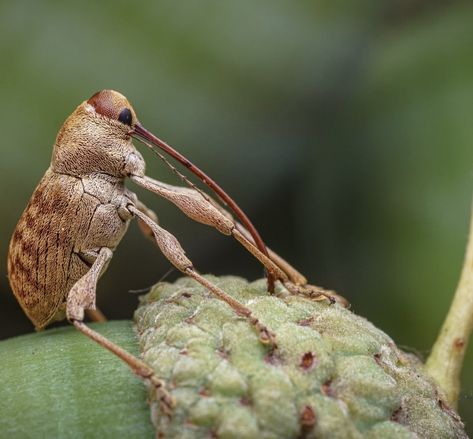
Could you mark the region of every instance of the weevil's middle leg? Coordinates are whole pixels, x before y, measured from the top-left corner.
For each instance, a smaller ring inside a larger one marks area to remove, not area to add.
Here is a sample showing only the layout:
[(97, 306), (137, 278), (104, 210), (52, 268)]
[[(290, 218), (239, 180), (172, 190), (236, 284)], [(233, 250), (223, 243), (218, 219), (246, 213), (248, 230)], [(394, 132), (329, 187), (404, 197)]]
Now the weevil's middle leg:
[(149, 381), (155, 389), (157, 398), (159, 399), (161, 408), (165, 414), (170, 415), (174, 405), (174, 401), (172, 397), (165, 388), (165, 383), (157, 377), (151, 367), (141, 360), (128, 352), (105, 337), (93, 330), (83, 323), (84, 313), (86, 309), (95, 309), (95, 298), (96, 286), (101, 273), (113, 254), (111, 250), (107, 248), (101, 248), (98, 255), (89, 271), (75, 283), (68, 294), (66, 304), (66, 313), (69, 321), (81, 332), (103, 347), (107, 349), (126, 363), (137, 376)]
[[(296, 285), (306, 285), (307, 281), (306, 277), (297, 270), (284, 259), (270, 248), (268, 246), (267, 249), (270, 259), (280, 267), (285, 273), (288, 277), (290, 282)], [(251, 242), (254, 247), (254, 241), (250, 233), (239, 223), (235, 221), (236, 230), (244, 236), (246, 240)], [(222, 211), (222, 213), (231, 215), (219, 206)]]
[(273, 348), (276, 347), (275, 334), (271, 331), (256, 318), (250, 309), (226, 293), (221, 289), (200, 275), (194, 268), (192, 263), (187, 257), (181, 246), (175, 237), (170, 233), (162, 228), (138, 208), (131, 204), (127, 208), (140, 219), (147, 224), (154, 234), (156, 242), (161, 251), (170, 262), (183, 273), (193, 278), (217, 297), (227, 303), (236, 313), (245, 317), (255, 328), (258, 332), (261, 341), (266, 344), (271, 344)]

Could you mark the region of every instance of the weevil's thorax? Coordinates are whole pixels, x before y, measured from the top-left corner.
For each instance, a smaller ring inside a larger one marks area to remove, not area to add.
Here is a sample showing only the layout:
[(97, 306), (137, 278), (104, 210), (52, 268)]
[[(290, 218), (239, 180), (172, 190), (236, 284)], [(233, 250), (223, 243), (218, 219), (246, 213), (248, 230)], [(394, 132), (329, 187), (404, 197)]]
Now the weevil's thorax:
[[(102, 173), (114, 176), (119, 178), (123, 178), (131, 174), (143, 174), (145, 167), (144, 159), (134, 146), (130, 134), (130, 126), (99, 113), (91, 102), (92, 98), (78, 106), (65, 122), (58, 133), (54, 147), (51, 165), (53, 171), (79, 177), (96, 173)], [(132, 117), (136, 119), (133, 111)]]

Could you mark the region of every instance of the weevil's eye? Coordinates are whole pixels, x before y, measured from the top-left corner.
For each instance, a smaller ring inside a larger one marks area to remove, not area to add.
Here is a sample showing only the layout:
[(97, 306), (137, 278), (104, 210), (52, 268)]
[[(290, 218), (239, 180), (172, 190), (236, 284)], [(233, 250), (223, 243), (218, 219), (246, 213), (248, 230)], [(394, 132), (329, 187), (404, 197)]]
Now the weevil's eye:
[(126, 125), (131, 126), (132, 120), (132, 114), (130, 109), (128, 108), (124, 108), (120, 113), (117, 120)]

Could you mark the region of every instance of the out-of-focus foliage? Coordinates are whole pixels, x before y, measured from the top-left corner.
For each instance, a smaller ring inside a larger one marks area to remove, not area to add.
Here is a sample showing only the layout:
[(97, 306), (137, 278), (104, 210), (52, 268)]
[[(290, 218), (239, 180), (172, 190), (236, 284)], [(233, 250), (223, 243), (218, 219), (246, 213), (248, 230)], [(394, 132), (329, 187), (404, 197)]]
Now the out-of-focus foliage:
[[(270, 244), (316, 282), (343, 292), (359, 314), (365, 315), (400, 343), (427, 354), (446, 311), (457, 281), (464, 250), (472, 190), (473, 95), (473, 6), (467, 1), (428, 1), (296, 2), (243, 0), (236, 2), (202, 1), (111, 2), (7, 1), (0, 2), (0, 125), (3, 137), (0, 164), (0, 254), (5, 262), (9, 236), (33, 189), (49, 162), (52, 144), (59, 126), (76, 105), (101, 88), (114, 88), (127, 95), (145, 126), (169, 141), (212, 175), (240, 202)], [(137, 298), (126, 291), (155, 283), (168, 269), (169, 263), (132, 227), (99, 286), (99, 304), (110, 317), (130, 317)], [(228, 238), (192, 222), (162, 200), (138, 190), (141, 197), (158, 212), (162, 225), (177, 235), (200, 271), (239, 274), (253, 279), (263, 273), (256, 262)], [(0, 338), (32, 330), (11, 295), (3, 267), (0, 279)], [(464, 392), (460, 407), (466, 421), (472, 422), (473, 402), (472, 348), (464, 374)], [(148, 174), (172, 182), (177, 181), (161, 162), (140, 147), (148, 162)]]

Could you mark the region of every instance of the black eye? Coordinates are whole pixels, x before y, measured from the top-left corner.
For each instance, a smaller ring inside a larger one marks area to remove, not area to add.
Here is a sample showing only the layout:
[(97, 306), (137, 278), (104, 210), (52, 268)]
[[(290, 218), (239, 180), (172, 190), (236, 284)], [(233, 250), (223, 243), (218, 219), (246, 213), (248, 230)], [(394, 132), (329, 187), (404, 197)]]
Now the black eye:
[(129, 108), (124, 108), (120, 113), (118, 117), (118, 121), (129, 126), (131, 126), (132, 120), (132, 114)]

